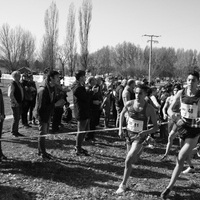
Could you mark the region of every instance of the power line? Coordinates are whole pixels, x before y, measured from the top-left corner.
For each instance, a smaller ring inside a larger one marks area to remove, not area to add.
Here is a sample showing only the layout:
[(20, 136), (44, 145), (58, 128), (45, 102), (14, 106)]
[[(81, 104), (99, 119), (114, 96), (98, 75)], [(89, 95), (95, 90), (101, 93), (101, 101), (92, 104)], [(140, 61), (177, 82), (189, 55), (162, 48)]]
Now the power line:
[(152, 43), (155, 42), (153, 43), (158, 43), (158, 41), (157, 40), (153, 40), (154, 37), (160, 37), (162, 36), (154, 35), (149, 35), (146, 34), (142, 36), (151, 37), (149, 38), (151, 39), (146, 42), (150, 42), (150, 46), (149, 61), (149, 84), (151, 81), (151, 69), (152, 55)]

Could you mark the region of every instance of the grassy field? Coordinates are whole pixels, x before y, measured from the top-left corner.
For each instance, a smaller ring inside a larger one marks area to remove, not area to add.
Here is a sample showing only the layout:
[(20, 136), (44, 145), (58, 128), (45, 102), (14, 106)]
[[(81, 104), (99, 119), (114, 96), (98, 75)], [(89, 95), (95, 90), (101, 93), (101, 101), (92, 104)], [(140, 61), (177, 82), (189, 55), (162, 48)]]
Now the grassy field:
[[(23, 129), (20, 125), (20, 132), (31, 138), (29, 139), (15, 139), (11, 136), (10, 132), (11, 119), (4, 122), (4, 131), (3, 138), (7, 140), (2, 142), (2, 148), (5, 154), (9, 159), (0, 163), (0, 200), (76, 200), (117, 200), (115, 199), (125, 200), (129, 199), (134, 200), (153, 200), (160, 199), (159, 195), (169, 182), (175, 163), (177, 152), (177, 140), (173, 147), (168, 161), (164, 162), (160, 161), (161, 155), (164, 153), (166, 144), (158, 141), (153, 149), (146, 148), (143, 153), (140, 161), (137, 165), (133, 165), (133, 170), (129, 182), (130, 190), (121, 195), (116, 195), (115, 192), (122, 179), (124, 164), (124, 160), (126, 155), (125, 142), (117, 137), (117, 131), (97, 132), (96, 137), (97, 141), (95, 143), (84, 142), (84, 147), (89, 151), (90, 156), (86, 157), (82, 156), (76, 156), (74, 151), (75, 139), (75, 135), (69, 135), (68, 132), (76, 131), (76, 122), (74, 119), (71, 124), (64, 124), (64, 128), (62, 134), (52, 135), (47, 138), (46, 145), (48, 152), (54, 156), (52, 160), (48, 162), (43, 162), (41, 158), (37, 156), (37, 140), (30, 137), (38, 135), (38, 129), (36, 125), (29, 129)], [(197, 200), (200, 196), (200, 180), (199, 176), (200, 168), (199, 169), (200, 159), (193, 159), (194, 164), (197, 169), (197, 173), (186, 175), (181, 175), (169, 199), (191, 200), (189, 199)], [(9, 102), (7, 95), (7, 82), (1, 88), (3, 91), (7, 115), (11, 114)], [(71, 99), (70, 93), (68, 98)]]

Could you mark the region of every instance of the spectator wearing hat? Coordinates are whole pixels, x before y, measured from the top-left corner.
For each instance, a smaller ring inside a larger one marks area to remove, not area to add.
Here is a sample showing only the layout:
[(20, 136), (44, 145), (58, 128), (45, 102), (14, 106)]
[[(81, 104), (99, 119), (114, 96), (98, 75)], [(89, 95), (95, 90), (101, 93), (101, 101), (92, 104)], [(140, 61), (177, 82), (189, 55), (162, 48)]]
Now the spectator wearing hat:
[(22, 110), (22, 102), (24, 98), (24, 92), (22, 86), (20, 82), (21, 74), (19, 71), (13, 71), (11, 75), (12, 75), (13, 80), (10, 84), (8, 88), (8, 97), (10, 98), (11, 106), (13, 113), (13, 121), (11, 127), (11, 132), (15, 137), (22, 136), (24, 136), (18, 132), (19, 128), (19, 123)]
[(75, 118), (77, 121), (77, 129), (78, 131), (76, 137), (76, 145), (75, 147), (76, 155), (88, 155), (88, 151), (82, 148), (82, 143), (84, 139), (86, 134), (84, 133), (78, 133), (81, 131), (85, 131), (89, 130), (90, 109), (90, 96), (87, 92), (85, 88), (85, 83), (86, 79), (85, 75), (85, 71), (81, 70), (78, 70), (75, 75), (76, 81), (73, 83), (72, 88), (73, 93), (74, 113)]

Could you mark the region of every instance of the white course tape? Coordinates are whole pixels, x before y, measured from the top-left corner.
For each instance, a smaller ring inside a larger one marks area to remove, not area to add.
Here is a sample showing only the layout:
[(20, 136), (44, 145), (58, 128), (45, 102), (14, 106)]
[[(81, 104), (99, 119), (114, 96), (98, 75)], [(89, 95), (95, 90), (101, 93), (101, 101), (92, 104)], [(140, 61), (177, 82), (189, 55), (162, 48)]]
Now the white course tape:
[[(0, 141), (8, 141), (6, 142), (11, 141), (25, 139), (32, 139), (36, 138), (45, 137), (59, 135), (65, 135), (63, 134), (70, 135), (74, 135), (78, 133), (81, 134), (95, 132), (95, 133), (98, 132), (103, 132), (119, 130), (119, 128), (110, 128), (106, 129), (100, 129), (94, 130), (80, 131), (68, 132), (53, 134), (49, 134), (34, 136), (28, 136), (18, 137), (12, 138), (14, 137), (1, 138)], [(162, 125), (170, 123), (168, 122), (161, 122), (163, 123), (159, 123), (158, 125)], [(150, 126), (152, 126), (152, 124), (147, 125)], [(123, 129), (126, 129), (126, 127), (123, 127)]]
[[(81, 134), (86, 133), (95, 132), (110, 131), (119, 130), (119, 128), (111, 128), (107, 129), (99, 129), (95, 130), (81, 131), (68, 132), (53, 134), (48, 134), (35, 136), (31, 136), (15, 137), (16, 138), (10, 137), (0, 139), (0, 141), (10, 141), (14, 140), (27, 139), (31, 139), (43, 137), (53, 136), (60, 135), (65, 135), (63, 134), (70, 135), (74, 135), (78, 133), (80, 134), (81, 132)], [(123, 129), (127, 129), (125, 128), (127, 127), (123, 128)]]

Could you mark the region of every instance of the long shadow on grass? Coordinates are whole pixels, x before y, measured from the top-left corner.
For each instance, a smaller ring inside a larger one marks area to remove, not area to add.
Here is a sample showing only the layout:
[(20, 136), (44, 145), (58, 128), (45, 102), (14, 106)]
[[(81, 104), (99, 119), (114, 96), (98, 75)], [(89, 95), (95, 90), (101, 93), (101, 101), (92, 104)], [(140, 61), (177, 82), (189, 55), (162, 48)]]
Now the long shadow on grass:
[[(63, 150), (63, 149), (67, 150), (72, 148), (69, 146), (73, 145), (74, 147), (76, 141), (69, 138), (59, 138), (59, 135), (52, 135), (51, 138), (46, 137), (46, 149), (54, 149), (59, 150), (57, 149)], [(33, 138), (27, 139), (19, 138), (21, 139), (8, 139), (2, 142), (9, 142), (17, 144), (26, 145), (31, 148), (36, 149), (38, 148), (38, 143), (37, 138)]]
[(1, 200), (18, 199), (22, 200), (24, 199), (29, 200), (36, 199), (36, 193), (30, 192), (28, 192), (19, 187), (6, 186), (0, 185), (0, 198)]
[[(166, 168), (170, 170), (174, 169), (175, 165), (175, 162), (168, 161), (162, 162), (158, 160), (157, 161), (152, 158), (148, 159), (145, 158), (149, 156), (142, 157), (144, 156), (142, 155), (141, 154), (141, 159), (139, 161), (139, 165), (147, 166), (152, 167), (162, 168)], [(158, 159), (156, 156), (155, 159)]]
[[(73, 164), (76, 165), (78, 165), (84, 168), (88, 168), (99, 171), (100, 172), (101, 170), (101, 173), (113, 173), (113, 174), (122, 176), (123, 174), (124, 168), (124, 164), (119, 166), (120, 165), (116, 165), (117, 161), (101, 163), (97, 163), (93, 162), (87, 163), (82, 162), (80, 163), (76, 161), (74, 162), (73, 160)], [(170, 178), (166, 173), (162, 173), (163, 170), (161, 169), (158, 171), (152, 171), (151, 169), (147, 169), (144, 165), (144, 168), (136, 166), (137, 167), (134, 167), (132, 172), (132, 176), (136, 178), (152, 178), (156, 179), (165, 178)], [(181, 178), (181, 179), (186, 180), (188, 179)], [(61, 162), (64, 163), (66, 162)]]
[[(45, 180), (49, 180), (57, 182), (61, 182), (78, 188), (87, 188), (93, 186), (93, 187), (97, 186), (99, 187), (106, 188), (109, 186), (100, 183), (110, 182), (109, 181), (115, 182), (119, 181), (117, 177), (123, 175), (124, 166), (117, 166), (116, 163), (95, 163), (95, 161), (88, 163), (84, 163), (84, 159), (82, 162), (78, 161), (62, 160), (55, 160), (48, 162), (34, 161), (36, 162), (26, 161), (12, 160), (14, 161), (10, 161), (1, 163), (0, 167), (2, 174), (22, 174), (26, 176), (37, 178), (41, 178)], [(132, 175), (135, 178), (155, 178), (153, 179), (170, 178), (166, 174), (148, 169), (142, 168), (138, 168), (133, 170)], [(114, 187), (113, 185), (113, 189), (117, 189)]]
[[(98, 186), (99, 188), (99, 182), (104, 183), (108, 181), (118, 181), (118, 178), (115, 177), (111, 175), (105, 174), (101, 172), (93, 170), (92, 168), (84, 167), (78, 164), (76, 165), (70, 165), (70, 163), (66, 163), (62, 162), (62, 163), (52, 161), (50, 162), (38, 162), (22, 161), (14, 160), (11, 162), (5, 162), (0, 164), (1, 173), (5, 175), (5, 174), (9, 174), (9, 173), (18, 175), (23, 174), (23, 175), (41, 179), (64, 183), (71, 186), (78, 188), (87, 188), (93, 186), (93, 187)], [(102, 184), (101, 188), (106, 188), (109, 187), (103, 184)], [(112, 187), (116, 189), (114, 186)]]
[[(195, 192), (193, 187), (184, 187), (180, 186), (180, 187), (175, 186), (173, 190), (170, 194), (167, 199), (180, 200), (195, 200), (199, 199), (200, 195), (200, 192)], [(141, 191), (137, 191), (137, 192), (142, 194), (154, 196), (158, 196), (159, 197), (162, 191), (158, 192), (160, 191), (147, 191), (143, 190)]]
[(192, 184), (193, 185), (183, 186), (175, 186), (173, 190), (177, 193), (173, 196), (177, 199), (184, 200), (194, 200), (199, 199), (200, 195), (199, 186), (199, 184), (196, 185)]
[[(148, 148), (148, 147), (144, 149), (144, 152), (146, 152), (150, 154), (153, 154), (164, 155), (165, 151), (166, 151), (164, 147), (163, 149), (162, 145), (161, 147), (156, 147), (152, 149)], [(173, 147), (172, 147), (169, 154), (175, 156), (173, 155), (177, 155), (177, 150)]]

